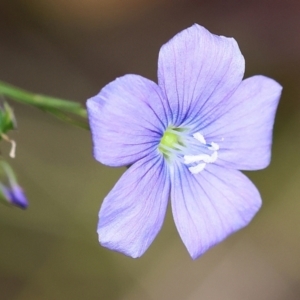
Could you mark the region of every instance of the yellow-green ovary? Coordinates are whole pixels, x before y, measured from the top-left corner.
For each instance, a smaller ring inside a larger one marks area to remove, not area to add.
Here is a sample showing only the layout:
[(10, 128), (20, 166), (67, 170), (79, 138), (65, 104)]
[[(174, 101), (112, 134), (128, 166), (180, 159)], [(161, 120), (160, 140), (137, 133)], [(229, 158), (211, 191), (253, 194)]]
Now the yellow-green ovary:
[(163, 136), (160, 142), (160, 144), (170, 148), (174, 148), (174, 147), (178, 142), (178, 135), (175, 134), (171, 132), (166, 131)]
[(160, 152), (166, 156), (164, 157), (168, 157), (171, 149), (176, 149), (178, 144), (180, 144), (179, 140), (179, 136), (175, 133), (171, 132), (167, 129), (164, 133), (160, 141), (159, 148)]

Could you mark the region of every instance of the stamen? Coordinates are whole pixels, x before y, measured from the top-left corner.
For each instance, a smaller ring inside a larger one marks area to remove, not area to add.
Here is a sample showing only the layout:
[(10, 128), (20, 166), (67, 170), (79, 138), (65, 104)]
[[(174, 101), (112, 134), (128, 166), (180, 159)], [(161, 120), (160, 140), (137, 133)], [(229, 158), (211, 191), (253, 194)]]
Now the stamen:
[(197, 132), (192, 135), (189, 134), (189, 130), (184, 128), (179, 128), (169, 127), (164, 133), (162, 137), (158, 148), (168, 161), (171, 162), (175, 160), (186, 165), (192, 174), (197, 174), (203, 170), (208, 163), (213, 163), (217, 160), (218, 156), (219, 145), (214, 142), (208, 143), (201, 132)]
[(9, 155), (11, 158), (15, 158), (16, 154), (15, 156), (16, 150), (16, 143), (15, 141), (10, 139), (7, 135), (2, 133), (1, 136), (3, 139), (4, 140), (7, 142), (11, 143), (11, 149), (9, 153)]
[(211, 145), (209, 148), (209, 149), (217, 151), (218, 149), (219, 151), (219, 145), (217, 143), (213, 142), (209, 145)]
[(206, 163), (201, 163), (193, 167), (189, 167), (190, 172), (193, 174), (197, 174), (201, 172), (203, 169), (204, 171), (204, 169), (206, 165)]
[[(207, 163), (213, 163), (217, 160), (218, 156), (219, 145), (217, 143), (213, 142), (209, 143), (208, 145), (204, 137), (201, 133), (197, 132), (198, 133), (193, 134), (194, 139), (195, 139), (202, 144), (198, 144), (191, 148), (197, 148), (199, 152), (201, 150), (205, 153), (202, 153), (194, 155), (184, 155), (184, 163), (189, 166), (189, 169), (192, 174), (197, 174), (202, 171), (205, 167)], [(210, 151), (212, 151), (213, 152), (208, 154), (206, 153)], [(190, 147), (189, 146), (190, 153), (192, 152), (190, 148)], [(194, 145), (194, 142), (190, 143)]]
[(185, 164), (189, 164), (197, 162), (204, 161), (206, 163), (212, 162), (211, 161), (211, 156), (207, 154), (201, 154), (199, 155), (186, 155), (184, 156), (184, 160)]
[(213, 153), (210, 158), (210, 163), (212, 163), (216, 161), (218, 157), (218, 152), (217, 151), (213, 152)]
[(197, 140), (203, 144), (206, 144), (206, 141), (204, 137), (201, 133), (197, 132), (198, 133), (193, 134), (193, 137)]
[(160, 151), (161, 149), (163, 153), (166, 154), (168, 153), (175, 154), (178, 152), (176, 149), (169, 147), (163, 144), (160, 144), (159, 147)]
[(187, 129), (183, 128), (174, 128), (170, 127), (167, 129), (170, 133), (171, 132), (179, 136), (186, 136)]

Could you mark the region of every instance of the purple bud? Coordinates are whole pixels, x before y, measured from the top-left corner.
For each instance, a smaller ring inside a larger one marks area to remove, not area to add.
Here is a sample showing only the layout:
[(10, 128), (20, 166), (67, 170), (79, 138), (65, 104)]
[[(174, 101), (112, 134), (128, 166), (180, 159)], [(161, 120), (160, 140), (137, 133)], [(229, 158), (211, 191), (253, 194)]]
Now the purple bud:
[(0, 160), (0, 200), (5, 201), (5, 202), (23, 209), (26, 209), (28, 205), (28, 201), (23, 190), (19, 184), (18, 183), (15, 175), (13, 170), (8, 163), (3, 160)]
[(10, 188), (5, 187), (3, 191), (4, 194), (7, 201), (11, 204), (23, 209), (26, 209), (28, 205), (28, 203), (27, 199), (23, 190), (20, 186), (16, 185), (15, 185)]

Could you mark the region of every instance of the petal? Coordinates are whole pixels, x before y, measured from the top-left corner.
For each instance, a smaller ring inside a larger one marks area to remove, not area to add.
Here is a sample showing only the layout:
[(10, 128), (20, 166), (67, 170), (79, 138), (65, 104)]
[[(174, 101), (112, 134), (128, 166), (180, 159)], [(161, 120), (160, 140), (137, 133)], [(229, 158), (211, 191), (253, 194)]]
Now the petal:
[(257, 190), (250, 180), (239, 171), (228, 169), (212, 164), (208, 164), (202, 172), (196, 175), (192, 175), (186, 167), (182, 165), (176, 167), (172, 181), (171, 199), (173, 215), (177, 229), (184, 243), (192, 258), (195, 259), (211, 247), (224, 239), (232, 233), (247, 225), (261, 206), (261, 199)]
[(270, 161), (271, 155), (272, 133), (275, 115), (281, 93), (282, 87), (275, 81), (269, 78), (262, 76), (254, 76), (243, 81), (231, 98), (214, 113), (219, 118), (203, 129), (203, 131), (207, 140), (217, 142), (220, 147), (217, 163), (225, 166), (243, 170), (255, 170), (267, 167)]
[(167, 168), (161, 155), (145, 158), (137, 162), (126, 171), (105, 199), (100, 210), (98, 227), (99, 241), (103, 246), (135, 258), (141, 256), (148, 248), (160, 230), (165, 216), (170, 190), (170, 181)]
[(16, 185), (12, 186), (11, 190), (8, 191), (10, 196), (10, 199), (11, 203), (23, 209), (26, 209), (28, 205), (28, 201), (23, 190), (20, 186)]
[(127, 75), (113, 81), (102, 89), (99, 94), (87, 101), (87, 106), (90, 125), (92, 134), (94, 155), (97, 160), (104, 164), (111, 166), (122, 166), (131, 164), (150, 153), (157, 145), (166, 126), (166, 113), (162, 104), (160, 88), (154, 82), (137, 75)]
[(212, 34), (203, 27), (196, 24), (191, 27), (183, 31), (178, 34), (161, 48), (159, 55), (158, 68), (158, 82), (168, 100), (170, 108), (173, 114), (173, 126), (196, 124), (200, 123), (202, 115), (216, 106), (225, 98), (232, 94), (242, 80), (244, 72), (244, 59), (234, 38), (228, 38)]

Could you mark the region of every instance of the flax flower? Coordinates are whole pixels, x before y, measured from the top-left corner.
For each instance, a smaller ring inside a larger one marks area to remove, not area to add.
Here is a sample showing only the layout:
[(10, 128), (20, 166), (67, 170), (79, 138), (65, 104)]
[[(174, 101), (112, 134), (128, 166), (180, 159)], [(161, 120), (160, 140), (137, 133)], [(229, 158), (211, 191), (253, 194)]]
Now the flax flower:
[(130, 166), (106, 197), (100, 210), (98, 227), (99, 241), (103, 246), (133, 257), (139, 257), (145, 252), (160, 230), (164, 219), (169, 198), (175, 223), (180, 236), (192, 258), (197, 258), (208, 249), (228, 236), (248, 224), (261, 206), (261, 198), (259, 192), (249, 179), (238, 170), (257, 170), (267, 167), (270, 162), (273, 124), (276, 110), (281, 92), (281, 86), (272, 79), (262, 76), (256, 76), (243, 80), (244, 70), (244, 60), (235, 39), (214, 35), (201, 26), (196, 24), (179, 33), (160, 49), (158, 63), (158, 84), (138, 75), (126, 75), (115, 80), (103, 88), (98, 95), (88, 100), (87, 105), (92, 136), (94, 157), (103, 164), (115, 167)]

